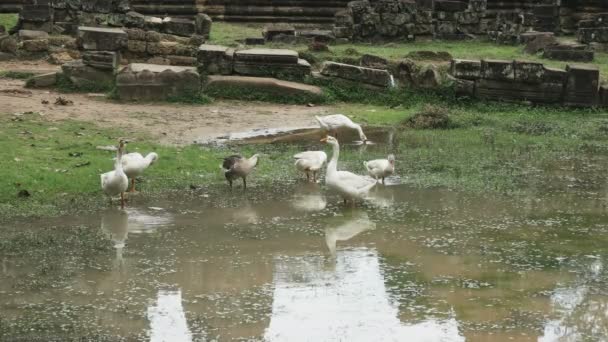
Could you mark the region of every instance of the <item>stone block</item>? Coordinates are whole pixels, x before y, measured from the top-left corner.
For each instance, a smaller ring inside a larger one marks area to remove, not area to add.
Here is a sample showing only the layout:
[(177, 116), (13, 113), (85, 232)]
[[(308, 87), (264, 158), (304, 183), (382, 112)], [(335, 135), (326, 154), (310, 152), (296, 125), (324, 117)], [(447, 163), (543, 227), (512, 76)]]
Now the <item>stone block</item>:
[(43, 31), (23, 30), (19, 30), (18, 35), (21, 40), (45, 39), (49, 39), (49, 35), (48, 33)]
[(52, 9), (48, 3), (45, 4), (29, 4), (23, 5), (20, 14), (20, 18), (22, 21), (44, 23), (52, 21)]
[(120, 60), (120, 54), (114, 51), (85, 51), (82, 55), (82, 59), (84, 64), (98, 69), (110, 70), (114, 70), (118, 67)]
[(197, 33), (196, 28), (195, 21), (187, 19), (181, 18), (176, 18), (168, 17), (163, 19), (163, 31), (167, 33), (177, 35), (177, 36), (188, 37), (196, 33)]
[(147, 51), (147, 42), (145, 41), (133, 40), (129, 40), (128, 43), (127, 50), (134, 53), (146, 53)]
[(476, 81), (457, 78), (453, 78), (453, 85), (456, 95), (461, 96), (473, 97), (475, 94), (475, 82)]
[(60, 65), (73, 61), (75, 59), (68, 52), (62, 51), (64, 52), (59, 52), (51, 53), (49, 56), (49, 62), (53, 64)]
[(0, 37), (0, 51), (13, 54), (17, 52), (19, 46), (18, 42), (16, 38), (12, 36), (6, 36), (4, 37)]
[(545, 47), (543, 55), (544, 58), (555, 60), (569, 61), (584, 62), (589, 62), (593, 61), (594, 57), (594, 51), (588, 50), (586, 45), (578, 44), (553, 44)]
[(251, 63), (272, 64), (272, 63), (279, 64), (296, 64), (298, 61), (298, 54), (296, 51), (284, 49), (273, 49), (256, 48), (252, 49), (242, 50), (235, 52), (235, 61)]
[(514, 75), (514, 79), (519, 82), (526, 83), (530, 83), (535, 84), (542, 83), (544, 80), (545, 69), (542, 63), (522, 61), (513, 61)]
[(436, 11), (455, 12), (461, 12), (466, 10), (468, 5), (466, 1), (461, 1), (441, 0), (435, 0), (434, 3), (434, 10)]
[(564, 104), (574, 106), (596, 106), (598, 101), (599, 79), (600, 75), (598, 68), (594, 66), (568, 65), (566, 69), (567, 75), (567, 80), (565, 89)]
[(246, 38), (244, 42), (245, 42), (246, 45), (264, 45), (266, 41), (264, 38), (250, 37), (251, 38)]
[(169, 55), (165, 57), (169, 60), (169, 65), (180, 66), (196, 66), (197, 64), (197, 58), (193, 57), (176, 55)]
[(160, 31), (162, 30), (163, 21), (162, 19), (157, 17), (146, 16), (144, 17), (145, 23), (145, 27), (147, 30)]
[(144, 28), (146, 24), (145, 17), (144, 15), (137, 12), (132, 11), (128, 11), (125, 15), (123, 19), (124, 25), (125, 27), (142, 29)]
[(201, 13), (199, 13), (195, 18), (195, 30), (196, 34), (200, 35), (208, 39), (211, 29), (212, 24), (212, 20), (208, 15)]
[(295, 63), (284, 63), (264, 62), (242, 61), (244, 60), (239, 61), (235, 59), (233, 66), (235, 73), (242, 75), (250, 76), (273, 77), (284, 79), (302, 79), (311, 74), (311, 65), (306, 60), (300, 59)]
[(481, 77), (485, 79), (492, 80), (514, 80), (514, 75), (513, 62), (504, 60), (491, 60), (481, 60)]
[(142, 29), (134, 28), (129, 28), (124, 30), (127, 34), (129, 40), (145, 41), (146, 39), (146, 33), (147, 32)]
[(460, 79), (475, 80), (481, 78), (481, 61), (470, 60), (456, 59), (451, 60), (450, 74), (454, 77)]
[(600, 104), (603, 107), (608, 107), (608, 85), (602, 85), (599, 92)]
[(25, 51), (32, 52), (44, 52), (48, 51), (49, 48), (48, 39), (33, 39), (31, 40), (27, 40), (22, 42), (22, 46)]
[(388, 60), (382, 57), (377, 56), (369, 54), (365, 54), (361, 56), (360, 63), (361, 66), (369, 68), (382, 69), (387, 69), (389, 64)]
[(555, 33), (551, 32), (528, 32), (520, 34), (519, 39), (520, 43), (525, 44), (524, 52), (530, 54), (535, 54), (543, 50), (548, 46), (556, 43)]
[(577, 33), (578, 39), (581, 43), (587, 44), (593, 42), (608, 43), (608, 27), (598, 27), (596, 28), (580, 28)]
[(387, 70), (369, 68), (346, 64), (333, 62), (324, 62), (322, 66), (321, 73), (323, 76), (335, 77), (357, 82), (383, 87), (389, 87), (392, 83), (391, 75)]
[(567, 73), (565, 70), (554, 68), (545, 67), (545, 69), (543, 77), (543, 83), (552, 83), (565, 85), (567, 78)]
[(152, 55), (175, 55), (177, 51), (179, 43), (175, 42), (167, 42), (163, 41), (158, 43), (148, 42), (147, 45), (147, 52)]
[(200, 76), (194, 67), (167, 66), (150, 64), (131, 64), (126, 67), (117, 75), (116, 82), (116, 89), (119, 98), (125, 100), (134, 100), (153, 101), (164, 100), (171, 97), (178, 96), (193, 96), (199, 94), (201, 89), (201, 81)]
[(76, 61), (70, 62), (62, 65), (63, 74), (74, 84), (79, 87), (98, 87), (102, 85), (111, 86), (114, 82), (114, 75), (112, 71), (105, 70), (94, 68), (84, 64), (81, 59)]
[(145, 40), (148, 42), (160, 42), (162, 37), (162, 36), (159, 32), (153, 31), (147, 31), (146, 33)]
[(198, 48), (197, 59), (201, 73), (208, 74), (215, 74), (228, 75), (232, 74), (233, 66), (234, 50), (224, 46), (204, 44)]
[(494, 100), (497, 101), (518, 102), (551, 103), (559, 103), (563, 95), (563, 85), (550, 83), (532, 84), (513, 81), (506, 81), (481, 79), (476, 82), (475, 89), (475, 96), (480, 99)]
[(353, 31), (351, 27), (341, 27), (335, 26), (332, 31), (336, 38), (351, 38), (353, 34)]
[(322, 95), (322, 91), (319, 87), (293, 82), (280, 80), (273, 78), (238, 76), (209, 76), (205, 87), (206, 89), (221, 88), (238, 88), (244, 91), (249, 91), (263, 92), (282, 96), (286, 95), (293, 96), (315, 96)]
[(128, 43), (128, 35), (124, 30), (115, 28), (91, 27), (82, 26), (78, 28), (78, 40), (79, 44), (83, 49), (88, 50), (117, 51), (127, 47)]
[(297, 32), (297, 36), (312, 40), (312, 41), (324, 43), (330, 43), (334, 41), (335, 37), (333, 32), (329, 30), (303, 30)]
[(53, 27), (53, 23), (51, 21), (41, 22), (27, 22), (23, 21), (22, 23), (21, 21), (21, 29), (31, 30), (38, 31), (52, 32)]
[(279, 35), (290, 36), (295, 36), (295, 29), (293, 26), (285, 24), (273, 24), (265, 26), (263, 31), (263, 35), (266, 40), (270, 41), (274, 40), (275, 37)]
[(27, 80), (26, 85), (26, 87), (35, 88), (39, 88), (50, 87), (55, 85), (57, 80), (57, 75), (56, 71), (51, 73), (43, 74), (34, 76)]

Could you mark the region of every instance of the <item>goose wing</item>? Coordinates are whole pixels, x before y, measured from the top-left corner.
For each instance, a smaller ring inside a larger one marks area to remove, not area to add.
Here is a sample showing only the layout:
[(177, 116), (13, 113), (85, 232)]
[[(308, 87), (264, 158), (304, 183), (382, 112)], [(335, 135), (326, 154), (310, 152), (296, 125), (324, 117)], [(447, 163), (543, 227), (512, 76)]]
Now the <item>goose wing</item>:
[(346, 171), (338, 171), (337, 175), (338, 177), (338, 181), (348, 187), (355, 189), (362, 189), (376, 183), (375, 180), (368, 177), (357, 175), (353, 173)]
[(234, 168), (236, 164), (243, 160), (243, 157), (240, 155), (231, 155), (231, 156), (224, 158), (222, 166), (222, 168), (226, 170), (230, 170)]

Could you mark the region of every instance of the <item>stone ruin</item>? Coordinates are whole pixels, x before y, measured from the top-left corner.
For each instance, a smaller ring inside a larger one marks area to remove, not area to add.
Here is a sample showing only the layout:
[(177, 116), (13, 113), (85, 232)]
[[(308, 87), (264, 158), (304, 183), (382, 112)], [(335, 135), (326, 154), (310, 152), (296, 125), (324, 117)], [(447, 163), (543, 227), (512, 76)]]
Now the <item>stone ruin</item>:
[(608, 86), (600, 86), (600, 74), (597, 67), (574, 65), (568, 65), (565, 70), (550, 68), (545, 66), (541, 63), (520, 61), (486, 60), (457, 60), (452, 60), (450, 73), (454, 80), (455, 88), (458, 94), (482, 99), (518, 102), (526, 101), (531, 103), (558, 104), (580, 107), (608, 106)]

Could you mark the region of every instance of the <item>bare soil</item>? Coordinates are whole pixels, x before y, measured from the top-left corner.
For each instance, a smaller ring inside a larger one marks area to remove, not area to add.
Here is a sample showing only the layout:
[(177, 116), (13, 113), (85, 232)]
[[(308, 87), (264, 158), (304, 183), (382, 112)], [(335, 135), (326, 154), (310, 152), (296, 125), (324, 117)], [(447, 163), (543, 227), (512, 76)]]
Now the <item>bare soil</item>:
[[(102, 127), (118, 127), (129, 133), (146, 133), (157, 139), (163, 144), (178, 145), (190, 144), (196, 141), (206, 140), (230, 133), (261, 129), (305, 127), (315, 125), (314, 116), (331, 112), (331, 107), (325, 106), (308, 107), (303, 105), (287, 105), (250, 102), (226, 101), (218, 102), (208, 105), (189, 105), (169, 103), (125, 103), (110, 101), (98, 94), (62, 94), (50, 89), (24, 89), (24, 81), (12, 79), (0, 78), (0, 116), (26, 112), (37, 112), (50, 122), (69, 119), (92, 122)], [(57, 66), (37, 61), (35, 62), (22, 62), (0, 63), (0, 70), (27, 71), (49, 71), (58, 70)], [(56, 100), (60, 96), (67, 100), (72, 101), (73, 105), (55, 105)]]

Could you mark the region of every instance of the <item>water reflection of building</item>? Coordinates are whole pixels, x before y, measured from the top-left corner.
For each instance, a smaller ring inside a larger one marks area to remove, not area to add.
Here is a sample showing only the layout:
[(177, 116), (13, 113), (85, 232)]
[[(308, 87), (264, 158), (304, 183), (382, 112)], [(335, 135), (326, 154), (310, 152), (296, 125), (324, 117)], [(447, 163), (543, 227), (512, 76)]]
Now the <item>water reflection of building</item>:
[(154, 304), (147, 308), (147, 317), (150, 324), (150, 342), (187, 342), (192, 341), (192, 335), (188, 326), (182, 302), (182, 295), (180, 290), (172, 291), (160, 290)]
[(324, 257), (320, 255), (312, 255), (276, 259), (273, 283), (274, 288), (271, 321), (263, 337), (270, 341), (464, 341), (464, 337), (459, 333), (458, 324), (455, 319), (437, 320), (431, 319), (410, 325), (399, 320), (398, 307), (387, 292), (376, 249), (360, 248), (337, 252), (336, 267), (329, 271), (324, 269)]

